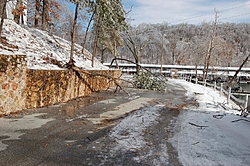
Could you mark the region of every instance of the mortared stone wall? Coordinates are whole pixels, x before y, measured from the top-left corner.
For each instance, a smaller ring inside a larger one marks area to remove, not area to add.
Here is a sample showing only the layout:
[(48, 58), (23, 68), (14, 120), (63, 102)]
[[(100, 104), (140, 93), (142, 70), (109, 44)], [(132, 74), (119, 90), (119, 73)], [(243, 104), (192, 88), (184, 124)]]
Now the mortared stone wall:
[(37, 108), (57, 104), (71, 100), (79, 97), (83, 97), (89, 95), (94, 91), (100, 91), (108, 88), (115, 85), (112, 80), (98, 75), (108, 75), (117, 78), (122, 74), (121, 70), (81, 70), (77, 73), (72, 70), (37, 70), (27, 69), (26, 62), (26, 56), (22, 55), (0, 55), (0, 116), (12, 113), (26, 109)]

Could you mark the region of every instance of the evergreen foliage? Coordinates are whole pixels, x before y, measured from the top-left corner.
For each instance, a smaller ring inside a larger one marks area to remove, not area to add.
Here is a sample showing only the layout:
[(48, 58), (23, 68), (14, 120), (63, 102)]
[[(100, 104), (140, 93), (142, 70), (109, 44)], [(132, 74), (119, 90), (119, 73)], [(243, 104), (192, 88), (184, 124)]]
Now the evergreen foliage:
[(166, 77), (162, 75), (158, 76), (155, 76), (151, 73), (143, 69), (140, 69), (138, 73), (134, 75), (134, 84), (136, 88), (143, 89), (153, 90), (163, 92), (165, 92), (167, 88), (167, 81), (168, 81)]

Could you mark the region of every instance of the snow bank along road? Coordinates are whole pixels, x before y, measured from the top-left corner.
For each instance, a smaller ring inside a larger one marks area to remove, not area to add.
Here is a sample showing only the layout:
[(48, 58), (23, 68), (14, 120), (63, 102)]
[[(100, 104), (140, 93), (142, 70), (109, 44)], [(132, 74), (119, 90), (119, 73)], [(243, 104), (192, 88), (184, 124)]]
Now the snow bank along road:
[(210, 165), (245, 166), (250, 165), (250, 117), (244, 118), (237, 116), (239, 112), (233, 109), (238, 107), (233, 103), (226, 105), (226, 99), (224, 96), (220, 97), (219, 93), (208, 88), (199, 85), (195, 85), (182, 81), (173, 80), (173, 83), (181, 85), (187, 90), (186, 96), (192, 96), (196, 93), (196, 98), (199, 104), (199, 107), (194, 109), (189, 109), (189, 111), (182, 111), (176, 123), (175, 127), (179, 132), (174, 134), (170, 141), (178, 152), (180, 162), (184, 165)]
[(232, 103), (227, 106), (225, 97), (220, 97), (219, 94), (211, 89), (201, 86), (192, 84), (181, 80), (169, 80), (168, 90), (167, 93), (160, 93), (149, 91), (130, 89), (127, 90), (132, 94), (129, 98), (125, 93), (121, 92), (115, 94), (111, 91), (102, 92), (91, 96), (55, 106), (33, 110), (3, 118), (0, 118), (0, 165), (119, 165), (198, 165), (228, 165), (250, 165), (250, 129), (249, 117), (243, 119), (235, 114), (239, 113), (233, 109), (238, 107)]

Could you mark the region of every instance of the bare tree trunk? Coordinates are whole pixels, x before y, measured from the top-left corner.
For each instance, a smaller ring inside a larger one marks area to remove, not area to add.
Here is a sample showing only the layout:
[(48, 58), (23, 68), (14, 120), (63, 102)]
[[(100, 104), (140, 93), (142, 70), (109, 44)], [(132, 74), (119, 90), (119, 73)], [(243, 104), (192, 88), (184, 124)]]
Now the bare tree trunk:
[(133, 46), (130, 46), (127, 42), (125, 43), (128, 48), (134, 57), (136, 66), (136, 73), (138, 74), (140, 69), (139, 60), (139, 55), (138, 55), (140, 51), (137, 51), (137, 48), (134, 41), (132, 39), (130, 35), (127, 39), (131, 44)]
[(136, 68), (136, 73), (138, 74), (140, 69), (141, 69), (140, 65), (139, 64), (139, 58), (138, 53), (136, 56), (135, 54), (135, 58)]
[(236, 79), (238, 74), (241, 70), (242, 68), (248, 60), (250, 56), (250, 53), (245, 59), (242, 64), (241, 64), (239, 68), (234, 75), (228, 84), (228, 87), (230, 87), (235, 79)]
[(198, 69), (197, 71), (198, 66), (196, 62), (195, 65), (195, 78), (198, 79)]
[[(1, 14), (1, 18), (0, 29), (0, 35), (1, 37), (3, 26), (4, 20), (6, 17), (6, 8), (7, 0), (5, 0), (1, 3), (3, 4), (0, 4), (0, 7), (1, 11), (0, 9)], [(1, 43), (1, 39), (0, 41)]]
[(203, 81), (207, 79), (208, 75), (208, 71), (210, 63), (211, 54), (213, 49), (213, 45), (214, 39), (216, 35), (216, 29), (217, 23), (218, 13), (215, 9), (215, 20), (213, 25), (213, 29), (211, 37), (209, 44), (209, 45), (206, 55), (204, 63), (203, 79)]
[[(20, 23), (21, 16), (19, 12), (18, 14), (14, 15), (14, 20), (17, 24), (21, 24)], [(23, 3), (22, 0), (17, 0), (17, 2), (15, 8), (17, 11), (20, 11), (20, 7)]]
[(83, 54), (85, 49), (87, 38), (88, 32), (92, 21), (95, 14), (95, 12), (93, 12), (87, 26), (85, 33), (84, 42), (82, 46), (83, 48), (82, 47), (82, 52)]
[(211, 51), (212, 53), (213, 45), (212, 47), (214, 38), (212, 37), (209, 43), (209, 47), (207, 52), (206, 59), (205, 63), (204, 68), (205, 69), (203, 74), (204, 74), (203, 80), (206, 80), (208, 76), (208, 71), (210, 63)]
[(116, 41), (114, 39), (114, 55), (116, 66), (117, 69), (119, 69), (118, 61), (116, 60), (117, 56), (117, 51), (116, 46), (117, 48), (116, 43)]
[(0, 3), (0, 18), (2, 18), (6, 19), (7, 17), (6, 12), (6, 8), (7, 0), (2, 0)]
[(34, 23), (35, 27), (37, 27), (39, 23), (39, 14), (40, 4), (40, 0), (36, 0), (35, 9), (35, 19)]
[(71, 47), (70, 54), (70, 58), (68, 66), (71, 67), (73, 66), (73, 55), (74, 47), (75, 35), (76, 27), (77, 19), (78, 15), (79, 3), (76, 3), (75, 12), (75, 16), (72, 30), (71, 35)]
[(92, 66), (93, 68), (95, 63), (94, 62), (97, 52), (98, 42), (99, 41), (98, 32), (95, 37), (94, 43), (94, 47), (92, 57)]
[(48, 30), (48, 26), (49, 14), (48, 16), (49, 1), (47, 0), (43, 0), (43, 5), (42, 20), (42, 29), (46, 31)]
[(175, 48), (174, 47), (172, 54), (172, 60), (173, 60), (172, 64), (175, 65), (175, 50), (174, 52)]
[(101, 62), (103, 65), (104, 61), (104, 53), (106, 49), (106, 48), (103, 47), (101, 53)]
[(99, 40), (99, 33), (101, 20), (100, 19), (102, 18), (99, 17), (98, 19), (96, 32), (94, 41), (94, 45), (92, 57), (92, 67), (94, 67), (94, 61), (97, 53), (97, 49)]
[(160, 64), (161, 68), (160, 66), (160, 75), (162, 75), (163, 67), (162, 68), (163, 64), (163, 60), (164, 48), (164, 33), (162, 36), (162, 46), (161, 51)]

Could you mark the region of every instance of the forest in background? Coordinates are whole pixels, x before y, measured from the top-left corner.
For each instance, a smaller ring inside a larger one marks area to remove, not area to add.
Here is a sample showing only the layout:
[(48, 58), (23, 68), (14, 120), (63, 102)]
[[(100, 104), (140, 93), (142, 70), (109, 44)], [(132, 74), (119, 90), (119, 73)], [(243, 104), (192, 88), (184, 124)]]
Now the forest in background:
[[(128, 32), (123, 32), (124, 46), (118, 49), (118, 56), (128, 59), (133, 59), (133, 54), (138, 54), (139, 62), (145, 64), (160, 64), (161, 58), (162, 55), (162, 64), (185, 65), (193, 65), (204, 66), (205, 61), (211, 40), (213, 37), (213, 42), (211, 46), (210, 65), (213, 66), (239, 66), (249, 53), (250, 43), (250, 23), (241, 23), (237, 24), (233, 23), (217, 23), (214, 36), (213, 35), (213, 28), (214, 24), (213, 22), (209, 23), (204, 22), (199, 25), (195, 25), (183, 23), (178, 25), (158, 24), (142, 24), (136, 27), (130, 27)], [(107, 63), (113, 58), (109, 53), (103, 54)]]
[[(239, 23), (239, 24), (223, 22), (217, 22), (217, 14), (215, 11), (215, 18), (214, 22), (203, 22), (197, 25), (183, 23), (172, 25), (167, 23), (151, 24), (141, 24), (137, 26), (132, 26), (124, 22), (123, 18), (131, 11), (124, 11), (120, 0), (78, 1), (73, 0), (69, 1), (63, 0), (28, 0), (28, 4), (17, 6), (13, 13), (19, 17), (23, 14), (23, 10), (27, 8), (27, 25), (30, 27), (36, 27), (48, 31), (50, 34), (58, 36), (68, 40), (72, 40), (73, 25), (76, 23), (74, 37), (74, 42), (82, 45), (102, 62), (111, 62), (114, 57), (117, 57), (130, 60), (136, 63), (161, 64), (195, 65), (204, 66), (208, 65), (213, 66), (237, 66), (241, 65), (243, 60), (248, 56), (250, 44), (250, 23)], [(75, 10), (77, 5), (80, 5), (77, 22), (74, 22), (76, 18)], [(106, 13), (113, 13), (108, 17)], [(244, 67), (250, 66), (247, 62)], [(18, 0), (18, 2), (23, 2), (23, 0)], [(119, 14), (119, 17), (114, 17)]]

